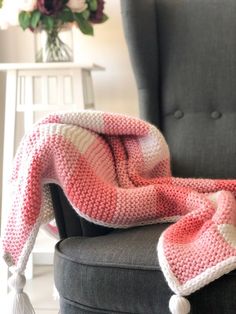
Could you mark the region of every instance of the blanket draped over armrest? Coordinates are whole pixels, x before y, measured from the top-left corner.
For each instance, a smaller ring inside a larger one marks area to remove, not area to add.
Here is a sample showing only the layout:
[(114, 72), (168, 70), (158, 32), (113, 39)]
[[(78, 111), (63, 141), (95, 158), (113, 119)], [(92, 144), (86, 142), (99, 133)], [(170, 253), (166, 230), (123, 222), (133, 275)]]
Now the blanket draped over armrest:
[[(236, 180), (190, 179), (175, 178), (171, 176), (169, 150), (164, 138), (158, 129), (152, 125), (139, 119), (117, 114), (111, 114), (95, 111), (82, 111), (84, 112), (51, 115), (35, 125), (31, 132), (24, 136), (16, 155), (10, 182), (13, 197), (9, 201), (9, 216), (2, 240), (3, 250), (5, 261), (19, 273), (24, 273), (28, 257), (33, 247), (39, 227), (53, 218), (53, 212), (48, 183), (59, 184), (77, 214), (94, 223), (105, 226), (124, 228), (141, 225), (168, 222), (175, 222), (162, 235), (156, 248), (161, 268), (170, 287), (179, 298), (179, 302), (186, 300), (180, 296), (186, 296), (226, 273), (236, 268)], [(183, 306), (184, 310), (180, 310), (181, 305), (176, 305), (176, 300), (172, 299), (170, 306), (172, 313), (188, 313), (189, 305)]]

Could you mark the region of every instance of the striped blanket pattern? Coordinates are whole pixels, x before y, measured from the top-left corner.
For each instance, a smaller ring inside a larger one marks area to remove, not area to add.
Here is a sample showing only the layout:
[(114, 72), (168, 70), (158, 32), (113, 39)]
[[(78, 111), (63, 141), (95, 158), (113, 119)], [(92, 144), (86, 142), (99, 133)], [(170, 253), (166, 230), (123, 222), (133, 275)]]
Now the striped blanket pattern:
[[(19, 275), (24, 272), (28, 257), (32, 249), (40, 226), (50, 221), (53, 217), (52, 202), (47, 183), (55, 183), (61, 186), (68, 199), (77, 213), (89, 221), (105, 226), (124, 228), (155, 223), (174, 222), (161, 236), (157, 246), (157, 254), (161, 268), (169, 286), (178, 297), (186, 296), (226, 273), (236, 268), (236, 180), (190, 179), (171, 177), (170, 156), (168, 146), (161, 132), (154, 126), (139, 119), (118, 114), (113, 114), (96, 111), (80, 111), (82, 112), (51, 115), (36, 124), (30, 133), (24, 136), (16, 155), (10, 181), (13, 196), (9, 202), (9, 216), (2, 242), (4, 258), (9, 266), (14, 266)], [(170, 306), (172, 313), (187, 313), (189, 308), (182, 310), (176, 299), (172, 299)]]

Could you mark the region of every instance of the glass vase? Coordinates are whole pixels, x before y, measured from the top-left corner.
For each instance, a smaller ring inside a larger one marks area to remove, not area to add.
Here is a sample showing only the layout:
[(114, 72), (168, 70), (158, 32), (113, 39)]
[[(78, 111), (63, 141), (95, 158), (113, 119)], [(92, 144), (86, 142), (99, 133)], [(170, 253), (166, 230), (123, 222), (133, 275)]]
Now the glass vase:
[(36, 50), (35, 61), (38, 62), (73, 62), (73, 47), (72, 32), (68, 30), (69, 31), (59, 31), (58, 29), (54, 29), (50, 31), (41, 30), (43, 31), (38, 31), (35, 35), (35, 52)]

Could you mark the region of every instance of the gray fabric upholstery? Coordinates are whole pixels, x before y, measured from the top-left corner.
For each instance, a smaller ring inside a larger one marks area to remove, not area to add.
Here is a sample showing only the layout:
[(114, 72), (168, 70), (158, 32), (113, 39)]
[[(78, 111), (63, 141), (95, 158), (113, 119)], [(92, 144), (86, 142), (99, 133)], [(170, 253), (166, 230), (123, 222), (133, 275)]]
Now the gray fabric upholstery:
[(163, 279), (163, 275), (158, 265), (156, 249), (157, 243), (161, 232), (167, 227), (164, 223), (160, 225), (148, 226), (113, 232), (108, 236), (102, 236), (90, 238), (82, 237), (69, 238), (60, 242), (57, 246), (55, 258), (55, 262), (57, 266), (55, 270), (55, 282), (60, 294), (63, 298), (91, 309), (105, 310), (109, 313), (162, 313), (162, 309), (168, 309), (168, 297), (171, 293)]
[[(110, 314), (114, 313), (145, 314), (169, 314), (168, 302), (172, 293), (166, 283), (158, 263), (156, 249), (157, 244), (160, 234), (168, 225), (162, 224), (115, 231), (108, 235), (95, 237), (72, 237), (58, 243), (56, 247), (55, 262), (55, 282), (61, 297), (61, 308), (62, 314), (72, 314), (77, 313), (89, 314), (95, 313)], [(235, 313), (236, 303), (236, 297), (230, 302), (221, 302), (227, 300), (229, 291), (233, 294), (236, 288), (236, 272), (232, 272), (224, 277), (190, 296), (193, 314), (210, 313), (213, 308), (215, 314), (228, 314)], [(222, 287), (228, 288), (222, 291)]]
[[(236, 0), (121, 0), (124, 30), (137, 83), (141, 116), (158, 126), (163, 132), (170, 147), (173, 174), (177, 176), (188, 177), (236, 178), (235, 156), (236, 152)], [(55, 281), (61, 297), (61, 314), (116, 314), (120, 313), (133, 314), (169, 314), (168, 303), (171, 292), (167, 285), (159, 268), (156, 256), (156, 245), (160, 232), (166, 225), (147, 226), (128, 230), (116, 231), (96, 227), (75, 216), (63, 193), (54, 186), (52, 192), (57, 221), (62, 238), (74, 235), (81, 236), (63, 240), (56, 246), (55, 263)], [(234, 296), (236, 289), (236, 273), (232, 272), (189, 296), (192, 308), (191, 314), (213, 313), (218, 314), (235, 314), (236, 300)], [(91, 238), (82, 235), (95, 236)]]
[(141, 1), (121, 0), (125, 32), (138, 85), (141, 116), (159, 126), (164, 133), (171, 150), (173, 174), (177, 176), (192, 177), (236, 178), (236, 168), (234, 164), (236, 153), (235, 139), (236, 135), (236, 34), (236, 2), (232, 0), (192, 0), (153, 0)]

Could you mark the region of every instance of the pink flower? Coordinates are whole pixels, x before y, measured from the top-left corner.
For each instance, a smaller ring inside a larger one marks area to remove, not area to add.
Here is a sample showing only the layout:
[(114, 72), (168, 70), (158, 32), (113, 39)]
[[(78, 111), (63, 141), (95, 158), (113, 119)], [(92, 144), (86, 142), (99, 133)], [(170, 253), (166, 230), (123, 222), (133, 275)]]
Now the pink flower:
[(0, 29), (6, 29), (11, 26), (15, 26), (19, 25), (18, 17), (19, 13), (19, 7), (18, 3), (14, 0), (9, 0), (7, 1), (3, 1), (2, 6), (2, 7), (0, 10)]
[(37, 4), (37, 0), (20, 0), (18, 6), (20, 11), (25, 11), (30, 12), (34, 10), (35, 8), (36, 10)]
[(82, 12), (87, 8), (87, 4), (85, 0), (69, 0), (67, 4), (67, 5), (72, 11), (73, 12)]
[(39, 11), (43, 14), (48, 15), (53, 15), (62, 9), (65, 5), (63, 0), (37, 0), (37, 7)]

